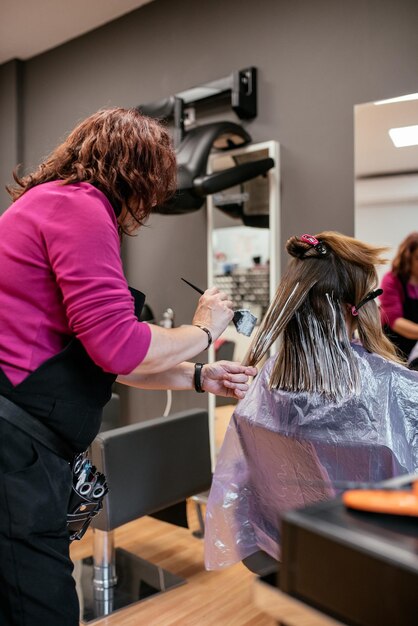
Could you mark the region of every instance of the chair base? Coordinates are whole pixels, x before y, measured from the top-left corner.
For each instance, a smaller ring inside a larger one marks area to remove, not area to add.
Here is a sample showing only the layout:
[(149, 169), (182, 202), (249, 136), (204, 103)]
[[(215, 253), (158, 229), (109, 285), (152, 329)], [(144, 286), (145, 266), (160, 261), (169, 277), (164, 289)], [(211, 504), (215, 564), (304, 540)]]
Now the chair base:
[(97, 585), (93, 585), (93, 576), (94, 570), (93, 557), (89, 557), (75, 563), (74, 570), (74, 576), (80, 604), (80, 618), (82, 623), (86, 624), (109, 615), (129, 605), (143, 600), (156, 594), (161, 593), (185, 583), (186, 580), (163, 569), (121, 548), (115, 548), (115, 562), (117, 581), (116, 585), (97, 589)]
[(252, 572), (261, 577), (266, 577), (266, 582), (269, 575), (277, 577), (279, 571), (280, 563), (261, 549), (242, 559), (242, 563)]
[(192, 532), (192, 534), (194, 537), (202, 539), (204, 536), (204, 516), (202, 512), (202, 505), (207, 505), (209, 493), (209, 489), (207, 491), (197, 494), (191, 497), (191, 500), (195, 503), (195, 507), (198, 520), (199, 524), (199, 529)]

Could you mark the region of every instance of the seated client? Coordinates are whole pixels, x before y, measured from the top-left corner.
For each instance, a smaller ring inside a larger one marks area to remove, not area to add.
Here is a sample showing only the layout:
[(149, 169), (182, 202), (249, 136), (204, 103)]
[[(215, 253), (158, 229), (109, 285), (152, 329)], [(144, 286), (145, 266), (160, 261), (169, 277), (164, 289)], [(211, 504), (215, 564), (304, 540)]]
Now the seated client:
[(261, 549), (280, 561), (280, 517), (285, 510), (302, 506), (332, 496), (350, 481), (373, 482), (418, 470), (418, 372), (410, 371), (400, 363), (392, 345), (383, 334), (375, 297), (379, 294), (375, 265), (384, 261), (381, 257), (385, 250), (335, 232), (324, 232), (315, 236), (305, 235), (289, 239), (285, 248), (293, 258), (245, 359), (251, 365), (258, 364), (276, 340), (280, 338), (277, 355), (268, 359), (233, 414), (218, 460), (208, 501), (205, 534), (205, 559), (208, 570), (236, 563)]

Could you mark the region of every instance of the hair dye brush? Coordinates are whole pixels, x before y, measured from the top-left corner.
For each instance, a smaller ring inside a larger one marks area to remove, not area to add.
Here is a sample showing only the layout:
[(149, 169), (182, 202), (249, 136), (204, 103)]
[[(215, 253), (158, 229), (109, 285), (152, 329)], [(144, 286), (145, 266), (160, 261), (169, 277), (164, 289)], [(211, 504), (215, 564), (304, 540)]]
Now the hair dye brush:
[[(239, 309), (234, 312), (233, 320), (232, 320), (238, 333), (242, 334), (246, 336), (250, 336), (253, 331), (257, 321), (257, 318), (247, 309)], [(187, 284), (200, 294), (204, 294), (204, 291), (187, 280), (183, 278), (180, 279)]]

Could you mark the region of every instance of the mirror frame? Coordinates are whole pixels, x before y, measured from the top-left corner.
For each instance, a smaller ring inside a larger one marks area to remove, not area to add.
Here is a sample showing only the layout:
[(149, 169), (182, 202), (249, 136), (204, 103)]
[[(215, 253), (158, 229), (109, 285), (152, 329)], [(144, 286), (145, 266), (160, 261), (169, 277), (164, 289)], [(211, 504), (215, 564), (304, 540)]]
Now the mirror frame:
[[(280, 194), (280, 145), (276, 140), (251, 144), (242, 148), (213, 153), (210, 157), (208, 163), (208, 174), (212, 173), (217, 159), (225, 157), (252, 153), (267, 150), (266, 156), (273, 158), (275, 163), (274, 167), (267, 172), (267, 177), (269, 188), (269, 300), (271, 300), (276, 291), (280, 276), (281, 266), (280, 268), (281, 217)], [(207, 227), (207, 283), (209, 288), (214, 285), (213, 252), (214, 209), (213, 196), (208, 196), (206, 203)], [(209, 430), (212, 465), (213, 470), (216, 462), (215, 421), (216, 396), (208, 393)], [(207, 362), (214, 362), (215, 358), (214, 347), (210, 346)], [(274, 346), (271, 351), (271, 355), (277, 350)]]

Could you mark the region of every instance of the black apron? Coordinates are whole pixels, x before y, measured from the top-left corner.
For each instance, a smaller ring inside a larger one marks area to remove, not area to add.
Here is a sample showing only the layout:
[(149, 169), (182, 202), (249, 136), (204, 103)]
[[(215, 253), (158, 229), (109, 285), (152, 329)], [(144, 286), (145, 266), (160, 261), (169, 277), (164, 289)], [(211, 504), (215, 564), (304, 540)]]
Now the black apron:
[[(71, 488), (71, 471), (69, 463), (5, 420), (0, 419), (0, 625), (5, 626), (79, 626), (79, 607), (72, 574), (73, 566), (69, 557), (69, 543), (66, 519), (68, 502)], [(0, 369), (0, 394), (12, 401), (40, 420), (64, 440), (75, 453), (86, 450), (99, 431), (103, 407), (109, 401), (116, 374), (106, 373), (92, 361), (79, 341), (73, 338), (63, 351), (49, 359), (17, 385), (13, 385)], [(135, 300), (135, 312), (138, 317), (145, 298), (141, 292), (131, 289)]]
[[(399, 354), (406, 360), (407, 360), (416, 343), (417, 339), (409, 339), (397, 333), (387, 325), (384, 326), (384, 331), (386, 335), (395, 346)], [(401, 280), (404, 297), (403, 308), (403, 317), (408, 320), (418, 324), (418, 300), (409, 297), (407, 290), (407, 285), (406, 281)]]

